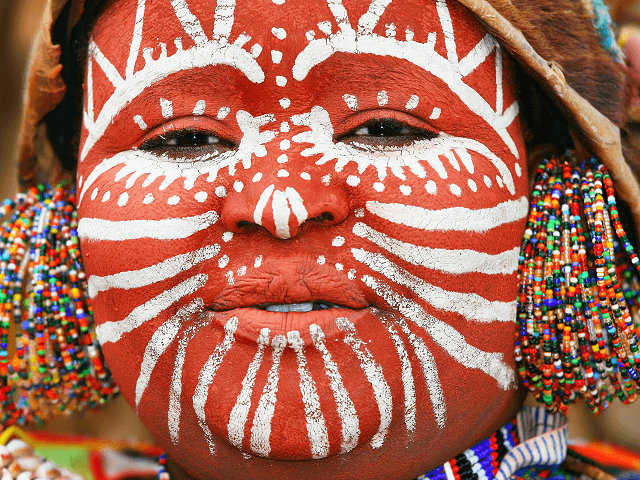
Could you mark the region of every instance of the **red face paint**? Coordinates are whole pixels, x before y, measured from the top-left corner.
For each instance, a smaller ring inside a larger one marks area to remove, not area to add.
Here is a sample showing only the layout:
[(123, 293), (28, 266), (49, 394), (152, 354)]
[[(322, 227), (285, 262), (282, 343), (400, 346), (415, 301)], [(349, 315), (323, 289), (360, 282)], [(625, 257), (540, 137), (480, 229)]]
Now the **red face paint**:
[(205, 0), (154, 2), (119, 0), (109, 6), (94, 29), (87, 70), (84, 125), (78, 174), (82, 243), (100, 341), (112, 371), (125, 396), (167, 452), (192, 475), (201, 477), (304, 478), (415, 477), (477, 442), (507, 420), (518, 406), (512, 353), (518, 249), (527, 208), (524, 147), (509, 61), (496, 43), (458, 3), (358, 1), (293, 3), (220, 1), (215, 9)]

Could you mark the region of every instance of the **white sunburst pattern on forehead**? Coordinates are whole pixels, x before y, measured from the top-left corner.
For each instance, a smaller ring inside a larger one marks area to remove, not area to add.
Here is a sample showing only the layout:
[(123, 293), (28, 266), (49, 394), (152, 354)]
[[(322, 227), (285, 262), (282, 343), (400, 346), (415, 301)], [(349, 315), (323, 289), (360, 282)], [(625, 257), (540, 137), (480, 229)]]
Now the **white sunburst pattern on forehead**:
[[(300, 81), (304, 79), (312, 68), (326, 60), (336, 53), (353, 53), (389, 56), (406, 60), (439, 78), (450, 88), (471, 111), (486, 121), (489, 126), (494, 129), (515, 157), (520, 157), (516, 145), (507, 130), (519, 113), (518, 103), (514, 102), (505, 109), (503, 104), (502, 61), (499, 45), (489, 33), (463, 58), (459, 60), (455, 38), (455, 34), (446, 0), (436, 0), (438, 16), (444, 36), (446, 51), (446, 58), (435, 52), (436, 32), (430, 33), (426, 43), (414, 42), (412, 30), (407, 30), (404, 42), (396, 38), (395, 29), (387, 28), (386, 37), (373, 33), (391, 0), (373, 0), (368, 9), (358, 20), (357, 30), (352, 25), (348, 13), (341, 0), (326, 1), (340, 30), (335, 33), (325, 27), (326, 21), (320, 22), (319, 27), (328, 37), (315, 39), (315, 33), (308, 34), (309, 44), (298, 54), (293, 67), (293, 77)], [(495, 63), (496, 79), (496, 106), (492, 106), (474, 89), (465, 83), (464, 79), (488, 58), (495, 48), (497, 51)], [(385, 92), (380, 98), (384, 100)], [(349, 99), (348, 104), (354, 103)]]

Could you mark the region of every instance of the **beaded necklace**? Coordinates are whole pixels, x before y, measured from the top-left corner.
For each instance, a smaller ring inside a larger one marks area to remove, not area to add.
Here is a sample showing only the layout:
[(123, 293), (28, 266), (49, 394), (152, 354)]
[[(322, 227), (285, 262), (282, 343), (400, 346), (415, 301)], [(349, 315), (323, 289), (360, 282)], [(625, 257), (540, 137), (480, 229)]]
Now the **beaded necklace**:
[[(489, 437), (482, 441), (433, 470), (416, 478), (415, 480), (492, 480), (498, 471), (500, 462), (507, 452), (519, 443), (516, 434), (516, 420), (514, 419)], [(159, 458), (157, 480), (170, 480), (170, 475), (166, 469), (167, 459), (163, 453)]]

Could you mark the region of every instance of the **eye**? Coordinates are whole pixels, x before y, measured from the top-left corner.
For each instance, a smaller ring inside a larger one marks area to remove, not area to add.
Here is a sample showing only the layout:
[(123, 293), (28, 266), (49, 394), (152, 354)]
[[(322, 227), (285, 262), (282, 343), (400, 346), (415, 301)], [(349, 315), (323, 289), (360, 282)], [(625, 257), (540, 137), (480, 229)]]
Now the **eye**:
[(343, 135), (335, 139), (344, 143), (349, 143), (355, 146), (360, 146), (401, 147), (409, 145), (418, 141), (432, 139), (438, 135), (433, 132), (428, 130), (415, 127), (394, 119), (382, 118), (384, 119), (373, 119)]
[(183, 129), (181, 130), (169, 131), (144, 141), (138, 148), (141, 150), (149, 151), (158, 155), (163, 155), (174, 158), (191, 158), (209, 154), (217, 155), (233, 149), (237, 146), (232, 142), (225, 140), (210, 132), (190, 129)]

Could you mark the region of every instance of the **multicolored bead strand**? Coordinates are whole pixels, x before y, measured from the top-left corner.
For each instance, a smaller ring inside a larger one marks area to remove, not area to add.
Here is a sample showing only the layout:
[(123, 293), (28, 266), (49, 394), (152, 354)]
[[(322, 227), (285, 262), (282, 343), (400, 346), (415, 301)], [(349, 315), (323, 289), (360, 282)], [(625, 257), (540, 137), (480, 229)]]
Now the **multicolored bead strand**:
[(97, 407), (118, 391), (112, 380), (94, 333), (92, 310), (88, 295), (77, 231), (76, 187), (60, 184), (52, 188), (40, 185), (3, 202), (0, 212), (7, 220), (3, 223), (0, 243), (0, 429), (15, 424), (39, 423), (57, 412), (71, 412)]
[(549, 411), (566, 412), (568, 404), (583, 397), (594, 414), (602, 413), (615, 394), (624, 403), (634, 402), (640, 389), (638, 335), (640, 328), (638, 305), (640, 293), (640, 262), (621, 224), (611, 178), (606, 168), (595, 159), (579, 164), (568, 152), (563, 158), (546, 160), (538, 168), (531, 200), (530, 211), (520, 253), (518, 272), (519, 286), (515, 355), (519, 373), (525, 385)]

